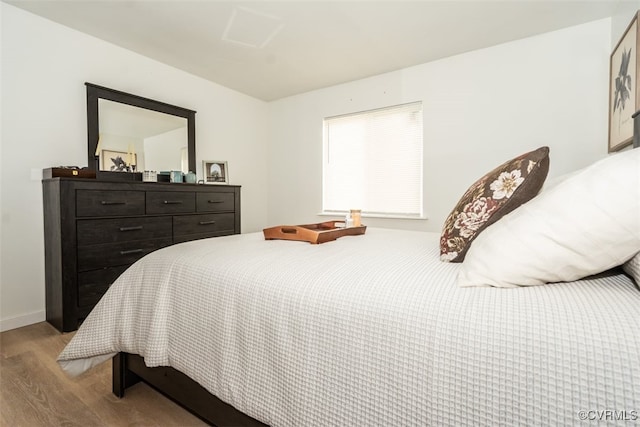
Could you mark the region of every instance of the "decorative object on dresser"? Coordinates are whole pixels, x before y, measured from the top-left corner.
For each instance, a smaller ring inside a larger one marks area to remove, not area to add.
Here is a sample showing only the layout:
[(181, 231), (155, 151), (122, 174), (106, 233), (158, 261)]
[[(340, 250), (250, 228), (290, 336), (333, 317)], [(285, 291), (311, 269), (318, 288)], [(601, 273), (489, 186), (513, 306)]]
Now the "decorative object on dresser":
[(183, 172), (179, 171), (171, 171), (170, 174), (170, 182), (175, 183), (182, 183), (184, 179), (184, 175)]
[(102, 150), (100, 156), (102, 164), (101, 165), (101, 170), (120, 172), (134, 172), (137, 162), (135, 153), (129, 153), (107, 150)]
[(60, 166), (56, 167), (47, 168), (43, 169), (43, 179), (46, 179), (58, 177), (91, 178), (96, 178), (96, 171), (85, 167), (81, 168), (77, 166)]
[(631, 144), (633, 139), (633, 121), (632, 116), (640, 107), (640, 89), (638, 85), (640, 81), (640, 55), (638, 51), (640, 44), (640, 30), (639, 23), (640, 10), (634, 14), (633, 18), (610, 56), (609, 111), (609, 133), (608, 148), (609, 152), (617, 151)]
[(143, 173), (143, 181), (146, 182), (156, 182), (158, 181), (157, 176), (157, 171), (151, 171), (145, 170)]
[(160, 248), (181, 242), (240, 233), (240, 186), (213, 187), (186, 184), (182, 185), (142, 182), (110, 182), (72, 178), (43, 179), (43, 194), (45, 241), (46, 315), (48, 322), (62, 332), (74, 331), (92, 309), (114, 280), (133, 263), (145, 255)]
[[(96, 170), (98, 180), (142, 181), (142, 174), (134, 171), (166, 171), (177, 170), (185, 173), (195, 170), (195, 111), (166, 103), (85, 82), (87, 97), (88, 158), (89, 167)], [(120, 156), (112, 156), (108, 158), (108, 153), (120, 152)]]
[(195, 184), (197, 181), (197, 176), (194, 172), (190, 171), (184, 175), (184, 182), (189, 183)]
[(203, 163), (203, 174), (205, 178), (204, 181), (207, 184), (229, 184), (228, 165), (226, 161), (216, 161), (204, 160)]

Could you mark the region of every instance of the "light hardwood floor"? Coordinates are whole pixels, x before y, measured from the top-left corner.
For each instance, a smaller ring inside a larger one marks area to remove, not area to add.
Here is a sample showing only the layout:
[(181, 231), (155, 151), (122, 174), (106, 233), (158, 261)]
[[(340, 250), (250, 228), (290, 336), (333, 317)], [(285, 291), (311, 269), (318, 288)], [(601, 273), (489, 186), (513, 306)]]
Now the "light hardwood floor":
[(75, 378), (69, 378), (56, 363), (56, 357), (74, 334), (62, 334), (45, 322), (13, 330), (0, 333), (0, 425), (9, 427), (102, 426), (205, 426), (206, 424), (146, 385), (139, 383), (128, 389), (123, 399), (116, 398), (111, 392), (111, 361)]

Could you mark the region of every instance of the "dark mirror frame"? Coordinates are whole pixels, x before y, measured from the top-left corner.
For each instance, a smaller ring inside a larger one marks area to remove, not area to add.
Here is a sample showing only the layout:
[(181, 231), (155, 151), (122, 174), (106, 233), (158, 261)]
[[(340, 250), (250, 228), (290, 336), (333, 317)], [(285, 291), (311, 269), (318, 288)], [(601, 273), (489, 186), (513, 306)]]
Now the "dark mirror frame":
[(632, 117), (634, 120), (634, 125), (633, 144), (633, 148), (639, 148), (640, 146), (640, 110), (639, 110), (633, 114)]
[(187, 119), (187, 136), (188, 160), (189, 170), (195, 172), (196, 168), (195, 135), (195, 111), (169, 104), (135, 95), (85, 82), (87, 94), (88, 157), (88, 168), (99, 171), (99, 156), (95, 156), (99, 135), (99, 118), (98, 99), (104, 99), (129, 105), (185, 118)]

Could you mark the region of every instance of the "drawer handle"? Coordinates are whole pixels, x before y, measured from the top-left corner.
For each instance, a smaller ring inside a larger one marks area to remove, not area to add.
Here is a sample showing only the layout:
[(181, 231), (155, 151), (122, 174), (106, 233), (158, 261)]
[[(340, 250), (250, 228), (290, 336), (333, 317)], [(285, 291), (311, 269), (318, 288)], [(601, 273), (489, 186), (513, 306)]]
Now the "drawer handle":
[(208, 200), (207, 203), (213, 204), (222, 203), (225, 201), (221, 200)]
[(121, 227), (118, 229), (122, 232), (132, 231), (141, 230), (143, 229), (143, 226), (132, 226), (128, 227)]
[(170, 200), (166, 200), (162, 203), (167, 204), (182, 204), (183, 202), (184, 201), (176, 200), (172, 201)]
[(138, 253), (142, 253), (143, 251), (143, 249), (134, 249), (130, 250), (126, 250), (120, 251), (121, 256), (122, 255), (126, 255)]
[(214, 224), (217, 222), (214, 220), (210, 220), (212, 221), (200, 221), (199, 224), (202, 225), (209, 225)]
[(101, 205), (122, 205), (126, 204), (126, 201), (103, 201), (105, 200), (101, 201)]

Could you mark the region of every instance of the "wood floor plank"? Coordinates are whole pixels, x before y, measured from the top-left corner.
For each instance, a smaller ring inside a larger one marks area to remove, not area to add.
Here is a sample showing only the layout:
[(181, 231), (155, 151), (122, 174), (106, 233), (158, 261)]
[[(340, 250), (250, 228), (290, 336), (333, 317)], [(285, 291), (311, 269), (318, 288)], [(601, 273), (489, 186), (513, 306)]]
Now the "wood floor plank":
[(64, 373), (56, 362), (57, 356), (71, 339), (73, 334), (61, 334), (47, 323), (43, 322), (26, 327), (0, 333), (0, 426), (24, 427), (87, 426), (207, 426), (202, 421), (166, 398), (145, 384), (140, 383), (130, 388), (123, 399), (119, 399), (111, 393), (111, 361), (107, 362), (75, 378), (71, 378)]
[(75, 394), (66, 390), (53, 373), (44, 368), (33, 352), (27, 352), (8, 358), (2, 359), (2, 386), (1, 391), (3, 412), (7, 411), (12, 425), (63, 425), (67, 426), (104, 425), (90, 408), (76, 398)]

